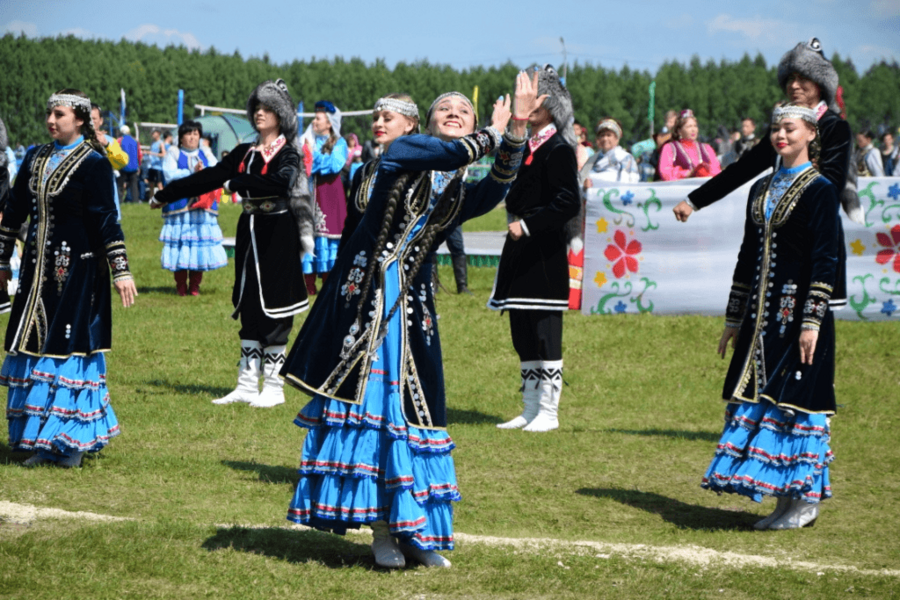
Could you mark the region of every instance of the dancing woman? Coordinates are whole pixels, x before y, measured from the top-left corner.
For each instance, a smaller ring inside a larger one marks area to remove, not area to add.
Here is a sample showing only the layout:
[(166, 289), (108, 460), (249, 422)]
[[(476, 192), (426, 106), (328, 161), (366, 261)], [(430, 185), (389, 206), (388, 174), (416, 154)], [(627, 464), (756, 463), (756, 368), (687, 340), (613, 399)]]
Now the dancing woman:
[[(243, 212), (238, 222), (235, 257), (235, 281), (232, 296), (235, 319), (240, 318), (241, 355), (237, 387), (229, 394), (212, 402), (219, 405), (245, 401), (255, 407), (271, 407), (284, 402), (283, 382), (278, 375), (294, 316), (308, 308), (300, 256), (313, 250), (312, 227), (313, 219), (297, 136), (298, 123), (293, 101), (284, 82), (280, 80), (263, 82), (251, 94), (247, 103), (247, 115), (259, 135), (255, 143), (240, 144), (217, 164), (172, 182), (156, 194), (153, 208), (188, 197), (194, 197), (222, 187), (231, 192), (238, 192), (243, 201)], [(262, 371), (263, 389), (259, 391), (259, 378)]]
[[(451, 452), (454, 445), (447, 431), (442, 361), (431, 280), (432, 258), (446, 231), (455, 224), (488, 211), (503, 198), (521, 162), (525, 123), (537, 100), (531, 81), (520, 73), (516, 90), (516, 121), (500, 141), (510, 117), (509, 99), (495, 103), (491, 127), (449, 142), (430, 136), (412, 135), (395, 138), (381, 158), (363, 217), (340, 254), (333, 270), (295, 342), (282, 372), (288, 382), (314, 397), (294, 422), (309, 429), (304, 443), (299, 481), (287, 519), (338, 533), (367, 523), (373, 527), (375, 560), (379, 565), (396, 568), (405, 564), (403, 552), (429, 566), (450, 566), (436, 551), (453, 549), (451, 501), (460, 500)], [(439, 97), (429, 112), (438, 129), (474, 127), (474, 109), (464, 96), (454, 93)], [(461, 202), (459, 191), (465, 166), (497, 148), (497, 158), (489, 176), (468, 190)], [(390, 112), (412, 111), (412, 107), (397, 104)]]
[(774, 174), (758, 180), (750, 191), (744, 234), (726, 314), (726, 325), (718, 347), (723, 359), (729, 342), (735, 349), (726, 378), (723, 397), (729, 404), (724, 431), (702, 485), (709, 489), (745, 495), (760, 503), (766, 495), (779, 498), (774, 512), (754, 526), (758, 529), (789, 529), (812, 525), (818, 515), (819, 501), (831, 496), (828, 469), (833, 457), (829, 444), (829, 416), (835, 413), (834, 375), (835, 359), (835, 328), (829, 302), (841, 267), (838, 249), (838, 199), (836, 187), (810, 164), (810, 146), (817, 137), (817, 111), (797, 103), (774, 110), (769, 142), (780, 158)]
[[(200, 201), (196, 198), (185, 198), (169, 203), (162, 207), (162, 215), (165, 220), (159, 239), (164, 243), (161, 259), (162, 268), (173, 272), (178, 296), (197, 296), (204, 272), (227, 266), (227, 256), (222, 245), (223, 235), (218, 223), (218, 200), (209, 196)], [(179, 145), (169, 149), (161, 165), (166, 185), (217, 164), (215, 157), (208, 157), (201, 149), (202, 126), (199, 122), (189, 120), (180, 125), (178, 131)]]
[(124, 307), (131, 306), (137, 293), (129, 268), (124, 241), (113, 198), (112, 168), (92, 127), (90, 99), (79, 90), (63, 89), (48, 98), (46, 124), (53, 142), (33, 148), (25, 158), (0, 222), (0, 288), (4, 289), (10, 276), (10, 260), (20, 226), (30, 218), (18, 289), (7, 328), (5, 347), (7, 355), (0, 373), (0, 385), (9, 387), (7, 411), (10, 447), (36, 452), (23, 464), (31, 466), (51, 461), (63, 467), (79, 467), (85, 452), (98, 452), (121, 432), (107, 392), (105, 354), (111, 347), (111, 308), (110, 275)]

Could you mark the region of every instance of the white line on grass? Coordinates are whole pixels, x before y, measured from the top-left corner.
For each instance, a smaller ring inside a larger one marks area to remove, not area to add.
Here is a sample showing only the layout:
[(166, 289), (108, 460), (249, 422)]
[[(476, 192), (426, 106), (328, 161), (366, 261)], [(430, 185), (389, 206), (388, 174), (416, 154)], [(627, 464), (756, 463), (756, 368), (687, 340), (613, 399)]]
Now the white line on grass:
[[(654, 560), (658, 562), (680, 562), (699, 567), (756, 568), (783, 568), (821, 573), (827, 571), (850, 572), (865, 576), (900, 577), (900, 570), (882, 569), (862, 569), (849, 565), (828, 565), (804, 561), (794, 560), (789, 557), (780, 558), (724, 552), (698, 546), (656, 546), (640, 544), (609, 543), (593, 541), (571, 541), (548, 538), (511, 538), (477, 535), (455, 532), (455, 540), (463, 544), (480, 544), (495, 547), (511, 547), (515, 552), (542, 553), (549, 549), (558, 552), (580, 553), (595, 552), (597, 558), (607, 559), (615, 557)], [(39, 508), (32, 505), (0, 501), (0, 519), (23, 524), (45, 519), (78, 519), (96, 521), (129, 521), (133, 519), (80, 511), (74, 512), (51, 508)], [(269, 525), (216, 524), (217, 527), (240, 527), (250, 529), (310, 529), (301, 525), (289, 525), (274, 527)], [(352, 530), (348, 532), (367, 535), (367, 530)]]

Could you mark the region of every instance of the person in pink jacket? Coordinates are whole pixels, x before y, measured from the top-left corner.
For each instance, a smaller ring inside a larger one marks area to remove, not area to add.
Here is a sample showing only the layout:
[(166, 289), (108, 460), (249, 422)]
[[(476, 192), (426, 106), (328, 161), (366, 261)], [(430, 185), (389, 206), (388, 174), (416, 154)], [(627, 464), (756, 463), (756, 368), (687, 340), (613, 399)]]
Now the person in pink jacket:
[(662, 147), (659, 164), (659, 171), (660, 179), (667, 181), (696, 177), (710, 177), (720, 173), (722, 169), (714, 151), (710, 145), (703, 143), (698, 140), (699, 127), (691, 109), (685, 109), (679, 114), (674, 127), (674, 139)]

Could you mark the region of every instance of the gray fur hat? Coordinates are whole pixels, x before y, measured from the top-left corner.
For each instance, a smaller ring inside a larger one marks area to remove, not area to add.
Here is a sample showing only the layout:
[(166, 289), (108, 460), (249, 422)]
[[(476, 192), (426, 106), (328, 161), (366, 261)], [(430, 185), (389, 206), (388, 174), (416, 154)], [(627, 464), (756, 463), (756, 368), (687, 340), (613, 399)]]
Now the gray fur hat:
[(550, 113), (557, 129), (566, 141), (573, 147), (578, 144), (573, 130), (574, 114), (573, 105), (570, 93), (563, 85), (557, 72), (551, 65), (548, 64), (539, 69), (538, 82), (538, 95), (548, 94), (542, 106), (546, 108)]
[(838, 75), (832, 63), (826, 59), (820, 41), (816, 38), (812, 38), (807, 42), (798, 44), (783, 56), (778, 66), (778, 82), (780, 87), (785, 90), (789, 77), (794, 73), (798, 73), (818, 85), (822, 98), (831, 110), (840, 113), (840, 108), (836, 102), (836, 98), (838, 87)]
[(246, 107), (247, 118), (255, 129), (255, 120), (253, 115), (260, 103), (265, 105), (274, 111), (278, 117), (281, 131), (289, 142), (298, 136), (298, 128), (297, 109), (285, 83), (281, 78), (274, 81), (269, 80), (262, 83), (254, 90), (248, 99)]
[(0, 119), (0, 168), (7, 168), (8, 162), (8, 157), (6, 154), (6, 150), (8, 146), (8, 134), (4, 123), (2, 119)]
[[(246, 107), (247, 118), (255, 129), (255, 121), (253, 114), (260, 103), (264, 104), (275, 112), (279, 120), (280, 130), (290, 144), (303, 156), (299, 138), (299, 128), (296, 107), (284, 81), (279, 79), (274, 81), (270, 80), (261, 83), (252, 93), (248, 99)], [(302, 255), (314, 253), (314, 217), (313, 200), (310, 193), (308, 177), (301, 160), (300, 171), (291, 191), (290, 208), (298, 227)]]

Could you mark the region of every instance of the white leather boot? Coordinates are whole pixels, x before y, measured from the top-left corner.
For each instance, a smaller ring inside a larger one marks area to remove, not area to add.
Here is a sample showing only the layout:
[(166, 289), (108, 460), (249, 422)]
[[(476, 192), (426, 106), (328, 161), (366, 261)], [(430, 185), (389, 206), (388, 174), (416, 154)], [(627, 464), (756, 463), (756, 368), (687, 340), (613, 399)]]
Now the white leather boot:
[(283, 390), (284, 382), (279, 373), (285, 361), (285, 345), (279, 346), (268, 346), (263, 349), (263, 388), (256, 400), (250, 403), (250, 407), (264, 408), (273, 407), (284, 403), (285, 399)]
[(754, 524), (753, 527), (758, 530), (764, 530), (769, 528), (769, 526), (782, 516), (786, 510), (790, 507), (791, 501), (790, 497), (782, 496), (778, 497), (775, 509), (770, 515)]
[(557, 429), (559, 425), (558, 420), (558, 409), (562, 386), (562, 360), (556, 361), (541, 361), (541, 370), (539, 409), (537, 416), (522, 430), (530, 432), (544, 432)]
[(522, 414), (507, 422), (498, 424), (497, 427), (503, 429), (512, 429), (524, 427), (526, 425), (537, 416), (540, 393), (540, 361), (523, 361), (521, 364), (521, 371), (522, 385), (521, 389), (524, 408)]
[(373, 538), (372, 548), (375, 556), (375, 560), (377, 565), (387, 568), (401, 568), (405, 566), (405, 558), (398, 546), (397, 540), (390, 535), (389, 527), (387, 521), (375, 521), (370, 524), (372, 530)]
[(422, 550), (410, 544), (399, 543), (399, 547), (401, 551), (406, 557), (417, 561), (427, 567), (432, 567), (447, 568), (451, 567), (451, 562), (446, 558), (436, 552), (431, 550)]
[(224, 397), (213, 400), (212, 403), (219, 405), (241, 402), (250, 403), (256, 400), (259, 393), (259, 387), (260, 363), (262, 356), (261, 344), (257, 341), (241, 340), (241, 358), (239, 364), (238, 382), (236, 388)]
[(772, 530), (779, 530), (792, 529), (813, 526), (817, 518), (819, 509), (818, 503), (808, 503), (803, 498), (797, 499), (791, 499), (791, 503), (789, 507), (782, 516), (773, 522), (768, 528)]

